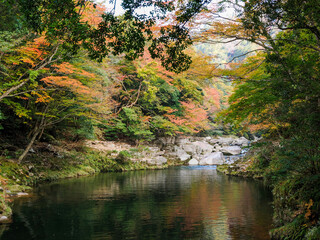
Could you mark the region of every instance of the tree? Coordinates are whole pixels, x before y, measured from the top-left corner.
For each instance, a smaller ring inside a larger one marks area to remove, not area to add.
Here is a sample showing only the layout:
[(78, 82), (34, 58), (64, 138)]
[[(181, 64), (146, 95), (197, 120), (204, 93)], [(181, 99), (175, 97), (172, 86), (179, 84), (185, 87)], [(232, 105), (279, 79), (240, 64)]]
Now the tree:
[[(319, 7), (316, 1), (309, 1), (299, 2), (290, 1), (246, 1), (243, 10), (240, 23), (244, 30), (252, 33), (252, 39), (264, 44), (265, 53), (248, 59), (246, 63), (229, 73), (229, 77), (235, 80), (236, 85), (235, 93), (230, 97), (230, 108), (225, 111), (225, 120), (238, 124), (250, 124), (256, 129), (264, 129), (269, 134), (265, 136), (273, 143), (264, 169), (266, 178), (270, 180), (273, 186), (275, 213), (275, 225), (277, 229), (273, 230), (272, 235), (273, 239), (294, 238), (298, 235), (302, 238), (307, 236), (311, 239), (319, 238), (317, 222), (319, 218), (319, 205), (312, 202), (319, 202), (319, 195), (311, 186), (319, 185), (320, 168), (319, 161), (319, 130), (320, 122), (319, 99), (320, 86), (318, 81), (320, 64), (319, 51)], [(228, 76), (228, 71), (223, 72)]]

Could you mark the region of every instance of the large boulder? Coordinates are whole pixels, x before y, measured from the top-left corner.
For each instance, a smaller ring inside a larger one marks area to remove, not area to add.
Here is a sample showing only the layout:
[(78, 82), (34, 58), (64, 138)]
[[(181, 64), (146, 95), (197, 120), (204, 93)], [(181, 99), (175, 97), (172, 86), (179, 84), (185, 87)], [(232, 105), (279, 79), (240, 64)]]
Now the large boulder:
[(250, 142), (249, 140), (244, 137), (239, 137), (241, 138), (235, 139), (232, 143), (232, 145), (243, 146), (248, 146)]
[(219, 165), (224, 164), (224, 154), (223, 156), (222, 152), (214, 152), (207, 155), (199, 161), (199, 165)]
[(166, 163), (167, 163), (167, 159), (164, 157), (162, 156), (158, 156), (150, 159), (145, 160), (150, 164), (155, 165), (162, 165)]
[(180, 149), (182, 150), (178, 150), (177, 155), (177, 156), (181, 161), (185, 161), (191, 158), (191, 155), (187, 154), (184, 150)]
[(214, 149), (213, 146), (206, 142), (202, 141), (197, 141), (193, 143), (196, 147), (197, 149), (197, 153), (200, 154), (205, 155), (211, 153), (213, 150)]
[(213, 146), (206, 142), (201, 141), (198, 141), (194, 142), (188, 143), (182, 146), (183, 150), (188, 153), (192, 155), (204, 155), (212, 152), (214, 148)]
[(241, 148), (238, 146), (224, 146), (221, 150), (223, 154), (228, 155), (236, 155), (241, 154)]
[(190, 140), (188, 138), (184, 137), (177, 137), (175, 141), (175, 144), (179, 146), (186, 145), (184, 144), (190, 143)]
[(198, 165), (199, 164), (198, 160), (197, 160), (193, 158), (194, 159), (192, 159), (187, 163), (190, 165)]
[(215, 145), (213, 144), (218, 144), (222, 146), (228, 146), (232, 144), (232, 143), (235, 139), (235, 137), (224, 136), (224, 137), (219, 136), (218, 138), (213, 138), (210, 140), (209, 141), (210, 144)]
[(197, 146), (192, 143), (188, 143), (183, 145), (182, 146), (183, 150), (189, 154), (191, 155), (195, 155), (197, 152)]

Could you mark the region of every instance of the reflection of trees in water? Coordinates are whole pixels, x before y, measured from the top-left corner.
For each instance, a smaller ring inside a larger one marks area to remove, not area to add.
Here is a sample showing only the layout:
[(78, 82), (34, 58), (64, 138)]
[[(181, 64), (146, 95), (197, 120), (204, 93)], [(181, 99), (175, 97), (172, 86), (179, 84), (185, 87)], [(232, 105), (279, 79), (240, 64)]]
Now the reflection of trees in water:
[(261, 182), (257, 182), (247, 181), (240, 178), (233, 178), (228, 180), (229, 184), (226, 184), (224, 201), (224, 204), (227, 210), (228, 223), (230, 234), (233, 239), (248, 237), (247, 239), (270, 239), (267, 229), (271, 229), (272, 215), (272, 209), (270, 204), (271, 200), (271, 193), (266, 189), (264, 187)]
[(19, 239), (19, 234), (11, 228), (4, 234), (4, 240), (14, 235), (16, 240), (23, 239), (28, 239), (27, 232), (31, 236), (36, 232), (36, 239), (139, 239), (229, 239), (242, 239), (238, 236), (257, 236), (253, 239), (259, 239), (259, 233), (266, 233), (265, 224), (271, 217), (270, 211), (268, 217), (262, 216), (265, 220), (256, 211), (261, 211), (261, 198), (265, 198), (258, 184), (236, 179), (229, 180), (225, 176), (217, 174), (215, 170), (191, 170), (186, 168), (155, 171), (145, 171), (121, 173), (109, 173), (86, 178), (74, 179), (44, 186), (39, 188), (37, 198), (16, 201), (15, 208), (17, 225), (24, 231)]

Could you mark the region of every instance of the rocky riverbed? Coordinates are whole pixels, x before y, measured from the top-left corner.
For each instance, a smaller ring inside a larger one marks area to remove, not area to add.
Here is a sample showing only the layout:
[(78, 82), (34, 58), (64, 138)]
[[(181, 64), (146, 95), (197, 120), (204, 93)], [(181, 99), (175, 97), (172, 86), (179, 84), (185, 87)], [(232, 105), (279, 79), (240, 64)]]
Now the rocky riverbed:
[(129, 151), (132, 157), (131, 160), (134, 161), (146, 162), (151, 165), (162, 165), (171, 162), (177, 162), (190, 165), (214, 165), (231, 164), (243, 156), (252, 142), (243, 137), (229, 136), (220, 136), (218, 137), (172, 137), (160, 138), (152, 144), (143, 147), (138, 150), (133, 146), (122, 142), (108, 141), (88, 141), (86, 146), (101, 151), (110, 151), (117, 155), (119, 151)]

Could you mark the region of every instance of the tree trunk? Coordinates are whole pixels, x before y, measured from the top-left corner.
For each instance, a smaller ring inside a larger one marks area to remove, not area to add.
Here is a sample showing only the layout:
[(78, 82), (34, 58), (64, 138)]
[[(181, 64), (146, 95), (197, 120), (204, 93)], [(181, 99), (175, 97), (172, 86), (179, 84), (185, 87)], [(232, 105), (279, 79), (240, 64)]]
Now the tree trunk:
[(36, 138), (40, 132), (40, 129), (36, 129), (34, 132), (34, 133), (29, 143), (24, 151), (20, 156), (18, 160), (18, 164), (20, 164), (26, 156), (29, 151), (31, 148), (36, 139)]

